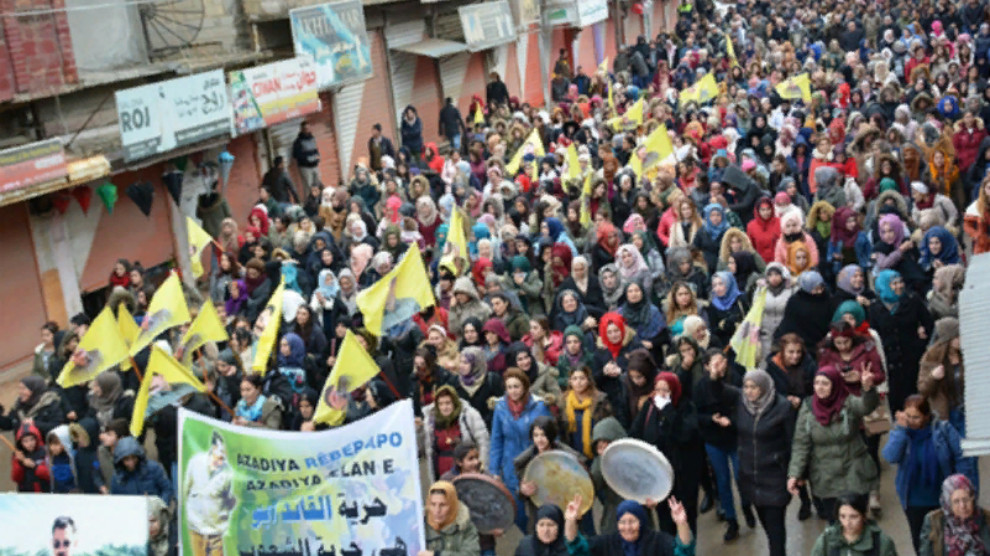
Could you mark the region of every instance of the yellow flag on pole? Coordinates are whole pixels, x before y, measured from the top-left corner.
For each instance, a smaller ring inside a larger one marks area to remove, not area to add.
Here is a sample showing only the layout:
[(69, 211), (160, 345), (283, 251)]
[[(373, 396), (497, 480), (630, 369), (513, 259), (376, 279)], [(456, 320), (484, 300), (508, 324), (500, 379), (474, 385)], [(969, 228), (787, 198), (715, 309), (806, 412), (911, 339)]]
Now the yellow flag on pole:
[(155, 344), (152, 348), (147, 367), (138, 392), (135, 398), (130, 428), (131, 434), (136, 437), (143, 433), (152, 382), (155, 375), (162, 376), (165, 381), (170, 384), (184, 383), (191, 386), (200, 392), (206, 392), (206, 386), (173, 357)]
[(481, 106), (477, 105), (474, 113), (473, 122), (475, 124), (484, 124), (485, 120)]
[(598, 69), (598, 71), (604, 72), (606, 75), (608, 74), (609, 58), (610, 57), (606, 56), (603, 61), (599, 64)]
[(590, 210), (590, 198), (592, 193), (591, 178), (592, 173), (588, 172), (584, 180), (580, 202), (580, 224), (583, 226), (590, 226), (592, 220)]
[(184, 365), (190, 366), (192, 362), (192, 356), (196, 349), (210, 341), (217, 342), (227, 341), (229, 337), (212, 301), (208, 299), (202, 305), (197, 316), (183, 336), (178, 352)]
[(719, 93), (718, 85), (712, 73), (708, 73), (693, 85), (683, 90), (679, 96), (679, 104), (683, 106), (689, 102), (695, 102), (699, 104), (703, 104), (716, 98)]
[(353, 391), (365, 384), (381, 372), (374, 360), (357, 340), (355, 335), (351, 330), (347, 330), (334, 366), (326, 381), (313, 417), (314, 423), (325, 423), (331, 426), (338, 426), (343, 423), (346, 413), (347, 404)]
[(616, 131), (625, 130), (634, 129), (643, 123), (644, 115), (644, 101), (640, 97), (623, 115), (612, 118), (609, 122)]
[(395, 268), (372, 285), (358, 294), (356, 303), (364, 318), (365, 328), (376, 336), (381, 336), (384, 331), (414, 315), (421, 310), (436, 303), (418, 245), (414, 242), (410, 246), (402, 260)]
[(510, 161), (506, 166), (506, 170), (507, 174), (510, 178), (517, 173), (522, 161), (524, 155), (530, 153), (534, 154), (538, 159), (546, 155), (538, 129), (534, 128), (523, 144), (517, 149)]
[(131, 346), (130, 355), (134, 356), (149, 344), (162, 333), (170, 328), (181, 325), (190, 321), (190, 315), (186, 303), (181, 284), (177, 274), (173, 273), (164, 281), (155, 293), (149, 305), (147, 313), (141, 326), (141, 331), (138, 337)]
[(726, 48), (727, 53), (730, 59), (731, 63), (730, 67), (737, 65), (739, 65), (734, 49), (733, 41), (729, 34), (725, 34)]
[(760, 344), (760, 328), (762, 323), (766, 301), (766, 288), (760, 288), (756, 295), (752, 306), (744, 320), (737, 328), (730, 341), (730, 345), (736, 354), (736, 362), (747, 369), (755, 368), (759, 356)]
[(214, 239), (190, 217), (186, 216), (188, 243), (189, 245), (191, 265), (194, 278), (200, 278), (205, 272), (203, 267), (201, 258), (202, 252)]
[(285, 283), (283, 276), (278, 286), (269, 299), (264, 310), (259, 315), (254, 327), (263, 326), (263, 331), (258, 339), (254, 358), (250, 369), (263, 375), (267, 372), (268, 362), (274, 348), (282, 318), (282, 312)]
[(779, 96), (783, 99), (800, 99), (807, 103), (811, 103), (810, 80), (807, 72), (802, 74), (792, 77), (778, 84), (775, 88)]
[(643, 162), (643, 169), (647, 170), (658, 164), (673, 153), (673, 148), (665, 125), (661, 124), (648, 136), (645, 143), (646, 149), (646, 156)]
[(99, 374), (128, 358), (128, 350), (117, 323), (110, 308), (106, 306), (95, 319), (80, 341), (75, 352), (67, 363), (63, 367), (56, 381), (62, 388), (67, 388), (87, 382), (95, 378)]
[(443, 252), (439, 265), (442, 268), (447, 268), (456, 276), (460, 275), (456, 262), (457, 257), (463, 260), (463, 268), (467, 269), (470, 260), (463, 216), (460, 209), (455, 206), (453, 210), (446, 241), (444, 245)]
[(567, 177), (571, 179), (576, 179), (580, 177), (581, 171), (580, 162), (578, 152), (573, 142), (566, 148)]
[[(121, 335), (129, 349), (131, 345), (136, 339), (140, 333), (140, 329), (133, 317), (127, 308), (125, 303), (120, 303), (118, 307), (117, 323)], [(122, 372), (131, 369), (131, 362), (129, 356), (120, 363)]]

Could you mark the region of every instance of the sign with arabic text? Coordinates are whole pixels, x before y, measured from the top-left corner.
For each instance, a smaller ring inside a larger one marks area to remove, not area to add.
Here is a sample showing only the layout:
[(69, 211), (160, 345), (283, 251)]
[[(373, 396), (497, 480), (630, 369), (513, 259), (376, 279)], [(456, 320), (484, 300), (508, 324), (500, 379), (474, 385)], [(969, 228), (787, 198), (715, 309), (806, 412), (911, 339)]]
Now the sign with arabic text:
[(299, 56), (308, 56), (315, 62), (318, 86), (320, 90), (371, 77), (373, 73), (369, 41), (365, 25), (363, 6), (360, 0), (345, 0), (345, 1), (298, 8), (290, 11), (290, 19), (295, 53)]
[(470, 51), (475, 52), (511, 42), (516, 41), (516, 32), (512, 17), (512, 13), (507, 0), (499, 0), (492, 2), (485, 2), (461, 6), (458, 9), (466, 42)]
[(56, 138), (44, 141), (32, 143), (0, 151), (0, 192), (6, 192), (56, 180), (65, 178), (68, 172), (64, 150), (61, 141)]
[(216, 136), (229, 133), (231, 124), (231, 111), (223, 71), (215, 70), (118, 91), (115, 93), (119, 126), (125, 160), (130, 161), (166, 152)]
[(245, 134), (320, 110), (320, 103), (318, 95), (316, 69), (313, 61), (305, 56), (235, 71), (229, 73), (230, 98), (233, 108), (234, 128), (237, 135)]
[(322, 432), (290, 432), (232, 425), (181, 409), (179, 415), (179, 527), (183, 554), (199, 554), (198, 548), (208, 546), (217, 554), (315, 556), (319, 554), (398, 556), (416, 554), (425, 547), (423, 512), (412, 404), (406, 399), (354, 423)]

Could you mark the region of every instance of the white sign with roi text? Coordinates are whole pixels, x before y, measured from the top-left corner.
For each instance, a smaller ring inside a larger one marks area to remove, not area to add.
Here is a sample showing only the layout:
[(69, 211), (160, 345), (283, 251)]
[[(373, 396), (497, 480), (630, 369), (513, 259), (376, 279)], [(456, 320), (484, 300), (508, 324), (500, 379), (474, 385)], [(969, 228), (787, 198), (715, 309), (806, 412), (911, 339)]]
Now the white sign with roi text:
[(118, 120), (125, 160), (129, 161), (144, 158), (198, 142), (208, 138), (229, 133), (231, 128), (231, 107), (228, 97), (223, 70), (206, 72), (118, 91), (116, 97)]

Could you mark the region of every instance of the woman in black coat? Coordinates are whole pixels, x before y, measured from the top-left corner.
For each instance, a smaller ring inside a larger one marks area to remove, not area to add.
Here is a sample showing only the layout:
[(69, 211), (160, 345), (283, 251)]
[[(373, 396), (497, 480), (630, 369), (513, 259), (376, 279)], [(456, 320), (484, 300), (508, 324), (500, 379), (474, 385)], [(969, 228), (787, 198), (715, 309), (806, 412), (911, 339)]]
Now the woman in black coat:
[(31, 419), (44, 439), (50, 431), (65, 422), (65, 417), (60, 397), (57, 390), (47, 388), (44, 379), (35, 375), (30, 375), (20, 380), (18, 395), (16, 403), (6, 415), (2, 415), (2, 407), (0, 407), (0, 430), (7, 430), (18, 431), (23, 421)]
[(785, 397), (777, 393), (771, 376), (763, 370), (751, 370), (744, 376), (742, 390), (723, 382), (718, 384), (724, 386), (722, 394), (735, 398), (738, 402), (734, 413), (731, 418), (738, 434), (739, 484), (740, 495), (754, 505), (767, 535), (771, 556), (784, 556), (786, 547), (785, 515), (790, 496), (786, 488), (791, 442), (794, 430), (794, 409)]
[[(698, 508), (697, 500), (702, 470), (706, 467), (703, 444), (700, 434), (695, 406), (691, 401), (682, 399), (680, 381), (673, 373), (663, 372), (658, 374), (654, 382), (654, 398), (643, 406), (632, 425), (630, 436), (654, 445), (667, 457), (674, 471), (674, 485), (671, 495), (682, 501), (692, 531), (696, 531)], [(675, 529), (673, 520), (667, 508), (661, 505), (658, 509), (661, 530), (673, 535)]]
[(587, 538), (578, 533), (579, 510), (581, 505), (581, 496), (577, 495), (567, 506), (565, 513), (564, 535), (567, 545), (568, 553), (572, 556), (673, 556), (677, 554), (694, 554), (694, 536), (688, 525), (688, 516), (684, 507), (672, 496), (664, 506), (676, 527), (676, 535), (650, 529), (646, 512), (640, 504), (627, 499), (619, 504), (616, 512), (618, 532)]
[(879, 333), (887, 358), (887, 373), (889, 388), (888, 399), (891, 407), (903, 407), (905, 398), (917, 391), (917, 383), (920, 359), (924, 354), (935, 322), (924, 303), (914, 292), (907, 289), (904, 280), (898, 272), (891, 270), (882, 270), (876, 276), (875, 284), (878, 300), (869, 306), (869, 324)]
[(775, 339), (787, 333), (794, 333), (801, 337), (806, 346), (815, 346), (825, 337), (828, 332), (834, 309), (821, 274), (816, 271), (805, 271), (798, 279), (799, 291), (790, 297), (785, 307), (784, 316), (775, 333)]
[[(561, 509), (552, 504), (545, 504), (536, 511), (535, 518), (535, 532), (523, 538), (519, 543), (515, 552), (515, 556), (568, 556), (568, 552), (564, 537), (564, 515)], [(551, 526), (548, 521), (557, 527)], [(540, 523), (544, 522), (543, 528)]]

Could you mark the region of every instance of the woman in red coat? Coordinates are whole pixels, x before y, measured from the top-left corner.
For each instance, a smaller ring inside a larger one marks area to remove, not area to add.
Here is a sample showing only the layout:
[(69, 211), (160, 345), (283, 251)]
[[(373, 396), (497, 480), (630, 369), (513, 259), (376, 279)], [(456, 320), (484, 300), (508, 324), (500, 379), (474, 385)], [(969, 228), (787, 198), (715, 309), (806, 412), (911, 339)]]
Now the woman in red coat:
[(776, 244), (781, 235), (780, 219), (775, 215), (773, 202), (769, 197), (763, 197), (757, 201), (754, 211), (754, 218), (748, 223), (746, 231), (757, 253), (766, 261), (772, 261)]
[(961, 120), (956, 123), (952, 140), (957, 159), (957, 164), (961, 173), (965, 174), (976, 159), (979, 152), (979, 146), (982, 140), (988, 136), (982, 120), (974, 115), (972, 111), (967, 110)]
[(847, 321), (839, 321), (832, 323), (829, 333), (819, 346), (818, 367), (833, 366), (841, 372), (847, 389), (851, 395), (860, 395), (860, 382), (862, 373), (871, 373), (875, 384), (881, 384), (885, 379), (885, 373), (882, 360), (872, 339), (868, 336), (860, 334)]

